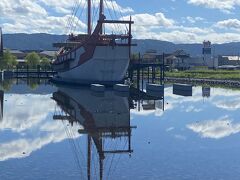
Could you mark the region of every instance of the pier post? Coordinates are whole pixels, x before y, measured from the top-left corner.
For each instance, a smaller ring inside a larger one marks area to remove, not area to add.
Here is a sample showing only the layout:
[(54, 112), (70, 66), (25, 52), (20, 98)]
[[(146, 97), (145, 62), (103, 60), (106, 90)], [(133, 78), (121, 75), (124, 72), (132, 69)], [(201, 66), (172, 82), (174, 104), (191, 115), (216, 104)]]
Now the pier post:
[(151, 66), (152, 70), (152, 83), (154, 83), (154, 69), (153, 65)]
[(27, 78), (29, 78), (29, 65), (27, 63)]
[(138, 64), (137, 67), (137, 89), (140, 90), (140, 83), (139, 85), (140, 79), (140, 64)]
[(142, 66), (142, 83), (141, 81), (142, 85), (142, 90), (143, 92), (143, 88), (144, 78), (144, 68)]
[(18, 65), (16, 65), (16, 78), (18, 78)]
[(162, 80), (164, 84), (165, 74), (165, 54), (163, 52), (163, 58), (162, 71)]
[(141, 56), (139, 51), (138, 58), (137, 71), (137, 89), (140, 90), (140, 68), (141, 58), (140, 60)]
[(20, 84), (19, 83), (18, 74), (18, 65), (16, 65), (16, 85)]
[(40, 78), (40, 65), (37, 65), (37, 77)]
[(150, 70), (148, 65), (148, 76), (147, 74), (148, 78), (148, 84), (150, 79), (149, 78), (150, 74)]
[(47, 67), (46, 65), (44, 66), (45, 76), (48, 77), (47, 70), (46, 66)]

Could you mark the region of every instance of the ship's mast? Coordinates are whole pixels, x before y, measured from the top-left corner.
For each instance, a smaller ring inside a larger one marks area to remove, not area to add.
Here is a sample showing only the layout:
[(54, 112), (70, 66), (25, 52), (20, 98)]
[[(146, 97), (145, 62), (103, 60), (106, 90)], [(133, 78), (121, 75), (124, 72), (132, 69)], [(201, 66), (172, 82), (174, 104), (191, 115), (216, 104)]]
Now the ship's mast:
[(88, 166), (87, 171), (88, 180), (91, 180), (91, 137), (92, 136), (88, 135), (88, 163), (87, 168)]
[(91, 35), (92, 30), (91, 23), (92, 18), (91, 17), (91, 7), (92, 3), (91, 5), (91, 0), (88, 0), (88, 35)]
[[(99, 19), (100, 21), (102, 14), (103, 16), (104, 11), (104, 7), (103, 0), (100, 0), (100, 4), (99, 13)], [(102, 26), (104, 25), (102, 23), (101, 26), (100, 34), (102, 34), (103, 28)]]
[(3, 56), (3, 38), (1, 26), (0, 28), (0, 57)]

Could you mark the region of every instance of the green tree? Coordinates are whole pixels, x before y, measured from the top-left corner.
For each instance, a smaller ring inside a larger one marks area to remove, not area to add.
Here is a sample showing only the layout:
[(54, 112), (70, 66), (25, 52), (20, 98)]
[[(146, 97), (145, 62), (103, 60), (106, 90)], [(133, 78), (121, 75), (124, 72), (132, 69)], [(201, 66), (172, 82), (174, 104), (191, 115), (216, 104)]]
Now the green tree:
[(5, 68), (6, 66), (6, 64), (2, 55), (0, 58), (0, 68), (1, 70)]
[(39, 66), (40, 62), (40, 57), (36, 52), (32, 52), (28, 54), (27, 55), (25, 58), (26, 61), (28, 65), (32, 68), (36, 68), (38, 64)]
[(16, 56), (12, 55), (11, 64), (12, 67), (16, 67), (18, 63), (17, 58)]
[(3, 69), (8, 68), (12, 68), (16, 66), (18, 64), (16, 56), (15, 56), (12, 54), (11, 54), (9, 50), (6, 50), (3, 55), (3, 56), (0, 61), (0, 68)]
[(50, 61), (47, 57), (43, 57), (41, 60), (40, 64), (44, 67), (49, 66), (50, 66)]
[(38, 79), (29, 79), (29, 86), (32, 90), (37, 89), (38, 85), (39, 87), (38, 83)]
[(133, 61), (138, 60), (139, 60), (139, 54), (135, 53), (133, 54), (131, 54), (131, 60), (135, 60)]

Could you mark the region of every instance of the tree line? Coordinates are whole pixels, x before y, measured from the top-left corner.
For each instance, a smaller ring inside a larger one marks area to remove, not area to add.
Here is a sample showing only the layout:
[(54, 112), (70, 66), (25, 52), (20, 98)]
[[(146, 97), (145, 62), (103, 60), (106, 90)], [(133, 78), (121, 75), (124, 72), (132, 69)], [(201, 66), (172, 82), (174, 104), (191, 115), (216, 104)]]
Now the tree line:
[[(48, 68), (50, 65), (50, 60), (46, 57), (42, 57), (42, 58), (35, 52), (30, 52), (32, 53), (28, 53), (25, 58), (26, 64), (27, 65), (31, 68), (37, 68), (38, 65), (45, 67), (47, 66)], [(0, 68), (1, 70), (6, 69), (12, 69), (16, 68), (18, 64), (17, 57), (14, 55), (8, 50), (6, 50), (3, 54), (2, 58), (1, 56), (0, 59)]]

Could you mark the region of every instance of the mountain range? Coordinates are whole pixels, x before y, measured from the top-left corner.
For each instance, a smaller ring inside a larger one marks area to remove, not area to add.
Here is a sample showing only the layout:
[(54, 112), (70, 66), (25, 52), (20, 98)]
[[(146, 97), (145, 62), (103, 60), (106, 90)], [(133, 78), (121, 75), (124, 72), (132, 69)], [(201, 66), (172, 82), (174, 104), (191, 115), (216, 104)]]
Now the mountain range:
[[(59, 42), (64, 42), (68, 36), (64, 35), (56, 35), (40, 33), (36, 34), (27, 34), (20, 33), (16, 34), (3, 34), (4, 48), (8, 49), (27, 50), (57, 50), (52, 47), (52, 43)], [(132, 48), (133, 52), (136, 53), (140, 52), (141, 54), (149, 50), (157, 50), (158, 53), (169, 53), (173, 52), (177, 50), (183, 50), (193, 56), (200, 56), (202, 52), (203, 45), (198, 43), (194, 44), (175, 44), (171, 42), (157, 40), (141, 39), (135, 39), (132, 41), (138, 45)], [(212, 44), (212, 51), (214, 55), (239, 55), (240, 49), (240, 42), (231, 42), (233, 43), (217, 44)]]

